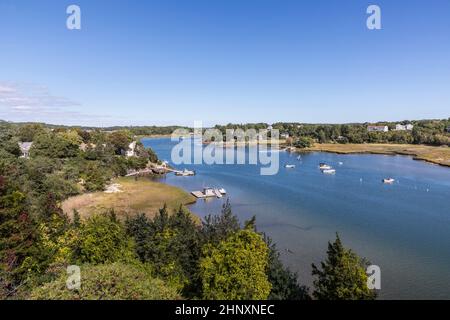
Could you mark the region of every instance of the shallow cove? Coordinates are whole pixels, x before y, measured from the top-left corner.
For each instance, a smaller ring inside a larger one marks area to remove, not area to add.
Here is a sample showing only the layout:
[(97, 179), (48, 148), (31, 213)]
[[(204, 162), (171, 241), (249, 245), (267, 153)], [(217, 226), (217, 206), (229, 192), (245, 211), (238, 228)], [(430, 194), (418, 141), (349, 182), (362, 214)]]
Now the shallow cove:
[[(340, 155), (329, 153), (316, 153), (304, 154), (300, 162), (296, 156), (280, 151), (280, 172), (274, 176), (259, 176), (259, 167), (248, 165), (188, 165), (177, 168), (195, 170), (197, 175), (193, 177), (177, 177), (169, 174), (161, 181), (181, 187), (188, 191), (199, 190), (204, 186), (226, 188), (235, 213), (243, 220), (256, 214), (258, 229), (265, 232), (277, 243), (284, 261), (294, 270), (298, 271), (301, 282), (311, 285), (311, 262), (317, 263), (324, 257), (328, 240), (334, 239), (335, 231), (339, 232), (344, 244), (381, 267), (382, 281), (381, 299), (413, 299), (450, 298), (450, 187), (450, 169), (414, 160), (410, 157), (374, 155)], [(170, 161), (170, 151), (174, 143), (167, 138), (141, 140), (145, 145), (152, 147), (161, 159)], [(200, 216), (212, 213), (217, 213), (225, 199), (207, 201), (200, 200), (189, 208)], [(336, 176), (322, 175), (318, 169), (319, 162), (326, 162), (337, 169)], [(383, 185), (381, 179), (392, 176), (397, 182), (392, 185)], [(295, 169), (284, 169), (285, 164), (297, 164)]]

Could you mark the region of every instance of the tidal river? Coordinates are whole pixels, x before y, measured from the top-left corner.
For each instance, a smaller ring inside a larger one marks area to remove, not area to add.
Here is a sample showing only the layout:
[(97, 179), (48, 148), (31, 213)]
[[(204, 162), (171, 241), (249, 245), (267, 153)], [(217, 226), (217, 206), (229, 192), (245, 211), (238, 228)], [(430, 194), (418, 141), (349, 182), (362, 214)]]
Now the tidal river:
[[(259, 167), (254, 165), (191, 165), (173, 166), (179, 169), (195, 170), (197, 174), (192, 177), (178, 177), (171, 174), (161, 178), (163, 182), (183, 188), (187, 191), (200, 190), (204, 187), (222, 187), (226, 189), (234, 212), (243, 221), (256, 215), (258, 229), (265, 232), (276, 242), (285, 263), (293, 270), (298, 272), (302, 284), (312, 285), (311, 263), (319, 263), (325, 256), (328, 240), (334, 240), (335, 232), (339, 233), (345, 245), (381, 268), (381, 299), (450, 299), (450, 169), (414, 160), (404, 156), (360, 155), (342, 155), (323, 153), (302, 154), (299, 160), (296, 155), (280, 151), (280, 169), (277, 175), (261, 177)], [(170, 161), (172, 148), (176, 143), (167, 138), (143, 139), (144, 146), (153, 148), (160, 159)], [(220, 212), (224, 199), (198, 200), (190, 209), (199, 216)], [(325, 175), (317, 168), (320, 162), (326, 162), (337, 170), (336, 175)], [(388, 177), (394, 177), (396, 181), (393, 185), (382, 184), (381, 180)], [(285, 164), (296, 164), (296, 169), (285, 169)]]

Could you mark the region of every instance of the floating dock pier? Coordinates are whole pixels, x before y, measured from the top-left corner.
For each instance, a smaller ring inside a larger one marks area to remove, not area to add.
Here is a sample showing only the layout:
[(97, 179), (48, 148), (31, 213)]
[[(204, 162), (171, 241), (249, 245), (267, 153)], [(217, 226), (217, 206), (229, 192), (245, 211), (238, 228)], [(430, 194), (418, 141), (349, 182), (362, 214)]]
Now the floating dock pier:
[(226, 193), (225, 189), (221, 188), (220, 189), (216, 188), (204, 188), (203, 191), (192, 191), (191, 194), (195, 196), (197, 198), (202, 199), (215, 197), (218, 198), (222, 198)]

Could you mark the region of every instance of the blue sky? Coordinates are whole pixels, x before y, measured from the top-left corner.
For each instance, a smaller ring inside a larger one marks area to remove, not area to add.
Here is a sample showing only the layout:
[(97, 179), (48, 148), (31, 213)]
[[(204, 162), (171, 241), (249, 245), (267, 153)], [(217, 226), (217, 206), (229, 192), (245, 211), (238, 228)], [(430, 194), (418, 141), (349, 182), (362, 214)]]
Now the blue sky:
[[(192, 0), (128, 1), (110, 0), (66, 1), (0, 0), (0, 119), (12, 121), (44, 121), (57, 124), (114, 125), (176, 124), (193, 125), (193, 120), (202, 120), (206, 125), (231, 122), (268, 122), (287, 121), (333, 123), (432, 118), (449, 118), (450, 111), (450, 0), (370, 1), (317, 0), (313, 1), (257, 0)], [(82, 30), (71, 31), (66, 28), (66, 7), (71, 4), (80, 5), (82, 14)], [(382, 12), (382, 30), (371, 31), (366, 28), (366, 9), (371, 4), (380, 5)]]

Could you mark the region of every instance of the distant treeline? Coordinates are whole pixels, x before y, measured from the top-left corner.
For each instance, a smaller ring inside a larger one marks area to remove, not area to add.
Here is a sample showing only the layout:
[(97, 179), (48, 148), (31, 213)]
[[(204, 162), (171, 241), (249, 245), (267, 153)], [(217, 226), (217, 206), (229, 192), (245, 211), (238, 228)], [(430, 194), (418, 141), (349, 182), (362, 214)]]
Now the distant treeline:
[[(391, 143), (414, 144), (424, 144), (437, 146), (444, 145), (450, 146), (450, 118), (445, 120), (421, 120), (394, 122), (364, 123), (338, 124), (320, 124), (286, 123), (282, 122), (273, 124), (272, 127), (279, 130), (280, 134), (288, 134), (292, 143), (306, 144), (315, 142), (320, 143), (353, 143), (357, 144), (366, 143)], [(269, 127), (269, 124), (263, 123), (257, 123), (253, 124), (228, 124), (224, 126), (218, 125), (214, 128), (221, 130), (224, 134), (226, 129), (264, 129)], [(388, 126), (389, 132), (369, 132), (367, 127), (371, 125), (384, 126)], [(395, 131), (397, 123), (403, 125), (410, 124), (414, 126), (412, 130)]]
[[(353, 143), (357, 144), (366, 143), (391, 143), (414, 144), (423, 144), (437, 146), (445, 145), (450, 146), (450, 118), (439, 120), (408, 120), (397, 122), (359, 123), (337, 124), (309, 124), (297, 122), (279, 122), (272, 125), (273, 129), (278, 129), (281, 134), (286, 134), (290, 137), (289, 141), (293, 144), (306, 145), (314, 143)], [(172, 134), (176, 129), (186, 129), (192, 131), (192, 128), (177, 126), (134, 126), (92, 127), (61, 126), (46, 124), (40, 124), (41, 126), (55, 130), (63, 129), (67, 130), (72, 129), (80, 132), (105, 131), (109, 132), (118, 131), (126, 131), (135, 136), (168, 135)], [(257, 123), (235, 124), (230, 123), (226, 125), (216, 125), (214, 128), (226, 133), (226, 129), (254, 129), (258, 130), (270, 128), (270, 124), (266, 123)], [(371, 125), (384, 126), (388, 126), (389, 132), (369, 132), (367, 127)], [(395, 130), (397, 124), (405, 125), (410, 123), (414, 126), (412, 130)], [(29, 126), (31, 123), (9, 123), (0, 121), (0, 124), (18, 127)]]
[(42, 123), (28, 122), (19, 122), (13, 123), (0, 120), (0, 125), (19, 126), (17, 127), (32, 125), (39, 125), (45, 127), (49, 129), (67, 129), (65, 130), (73, 129), (85, 131), (118, 131), (127, 130), (132, 134), (138, 136), (165, 135), (169, 135), (177, 129), (188, 129), (187, 127), (177, 126), (114, 126), (106, 127), (84, 126), (74, 126), (58, 125)]

